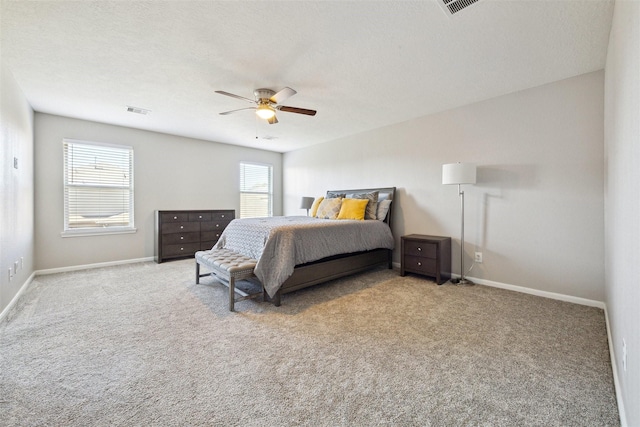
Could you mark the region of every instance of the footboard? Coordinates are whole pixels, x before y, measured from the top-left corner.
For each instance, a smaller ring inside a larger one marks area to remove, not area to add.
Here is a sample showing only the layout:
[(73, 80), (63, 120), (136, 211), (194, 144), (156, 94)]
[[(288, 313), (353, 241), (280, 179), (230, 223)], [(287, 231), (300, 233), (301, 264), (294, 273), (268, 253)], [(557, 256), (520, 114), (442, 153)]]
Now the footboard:
[(372, 251), (362, 252), (334, 257), (316, 262), (306, 264), (296, 267), (293, 273), (283, 284), (276, 295), (273, 299), (276, 304), (279, 304), (280, 295), (298, 290), (321, 283), (370, 269), (377, 266), (386, 264), (388, 268), (392, 268), (391, 259), (392, 251), (387, 249), (377, 249)]

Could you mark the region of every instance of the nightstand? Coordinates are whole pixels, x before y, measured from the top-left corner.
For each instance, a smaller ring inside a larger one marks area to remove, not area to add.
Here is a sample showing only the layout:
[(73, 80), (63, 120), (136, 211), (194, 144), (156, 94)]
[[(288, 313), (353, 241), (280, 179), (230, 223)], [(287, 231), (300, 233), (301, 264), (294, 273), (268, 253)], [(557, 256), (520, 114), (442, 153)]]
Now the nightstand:
[(400, 275), (405, 277), (405, 272), (408, 272), (433, 277), (436, 279), (436, 283), (440, 285), (450, 279), (451, 275), (451, 237), (412, 234), (401, 237), (401, 270)]

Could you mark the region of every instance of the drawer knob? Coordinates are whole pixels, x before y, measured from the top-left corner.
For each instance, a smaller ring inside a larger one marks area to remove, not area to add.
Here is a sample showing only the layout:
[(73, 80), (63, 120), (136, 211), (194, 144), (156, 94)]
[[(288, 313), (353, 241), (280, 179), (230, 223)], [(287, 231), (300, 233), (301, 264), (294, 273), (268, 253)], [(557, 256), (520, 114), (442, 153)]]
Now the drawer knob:
[(185, 237), (181, 236), (180, 239), (183, 240), (184, 238)]
[(418, 247), (417, 250), (420, 251), (423, 249), (420, 247)]
[(202, 215), (199, 215), (199, 219), (203, 218), (202, 217)]
[(216, 224), (216, 227), (219, 227), (219, 224)]
[(183, 229), (184, 227), (185, 226), (181, 226), (180, 229)]
[(173, 218), (174, 220), (177, 219), (177, 216), (174, 216)]
[(225, 216), (226, 215), (222, 214), (221, 217), (224, 218)]
[(421, 262), (417, 262), (417, 265), (420, 266), (423, 264)]
[(180, 250), (183, 251), (185, 249), (181, 247)]

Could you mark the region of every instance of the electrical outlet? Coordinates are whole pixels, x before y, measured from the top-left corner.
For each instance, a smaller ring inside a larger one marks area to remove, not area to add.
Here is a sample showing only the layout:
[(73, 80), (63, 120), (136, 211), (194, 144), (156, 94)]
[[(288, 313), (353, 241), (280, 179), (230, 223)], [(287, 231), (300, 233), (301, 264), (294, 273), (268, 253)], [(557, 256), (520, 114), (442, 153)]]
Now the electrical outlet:
[(475, 262), (478, 263), (482, 263), (483, 261), (483, 256), (482, 252), (475, 252)]
[(623, 371), (625, 371), (626, 373), (627, 367), (627, 351), (626, 342), (624, 338), (622, 341), (622, 359)]
[(18, 169), (18, 159), (19, 158), (15, 157), (13, 159), (13, 165), (14, 169)]

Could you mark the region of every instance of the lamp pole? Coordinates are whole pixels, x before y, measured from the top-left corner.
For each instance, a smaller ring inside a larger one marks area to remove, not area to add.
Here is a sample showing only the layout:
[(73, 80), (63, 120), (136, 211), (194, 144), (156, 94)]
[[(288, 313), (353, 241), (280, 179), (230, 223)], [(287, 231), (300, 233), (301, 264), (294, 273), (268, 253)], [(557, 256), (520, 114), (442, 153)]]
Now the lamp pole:
[(458, 184), (458, 188), (461, 199), (461, 245), (460, 252), (461, 274), (460, 279), (458, 283), (463, 284), (471, 285), (474, 283), (469, 281), (465, 278), (464, 265), (464, 205), (464, 190), (461, 189), (461, 184)]

